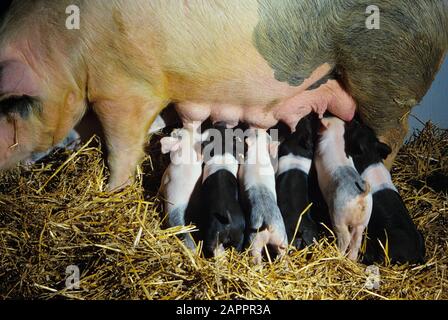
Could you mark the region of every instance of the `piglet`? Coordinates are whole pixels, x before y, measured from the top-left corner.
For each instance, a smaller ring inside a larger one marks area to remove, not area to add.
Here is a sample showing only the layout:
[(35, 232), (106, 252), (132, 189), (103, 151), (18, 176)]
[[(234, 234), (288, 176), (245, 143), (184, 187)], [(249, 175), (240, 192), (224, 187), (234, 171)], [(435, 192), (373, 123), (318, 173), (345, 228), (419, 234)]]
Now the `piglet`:
[(386, 259), (384, 249), (388, 248), (387, 256), (391, 263), (424, 263), (425, 247), (423, 238), (413, 222), (406, 207), (393, 182), (390, 174), (383, 162), (391, 152), (391, 147), (379, 141), (374, 131), (354, 119), (347, 127), (345, 140), (348, 154), (352, 157), (356, 167), (364, 180), (368, 182), (371, 187), (373, 202), (372, 215), (367, 229), (366, 250), (363, 261), (364, 263), (371, 264), (376, 262), (381, 263)]
[(247, 229), (247, 237), (251, 253), (254, 258), (254, 263), (259, 264), (262, 260), (263, 248), (268, 247), (278, 254), (283, 255), (287, 247), (287, 236), (282, 216), (277, 203), (274, 168), (271, 162), (271, 155), (276, 154), (275, 145), (271, 142), (271, 138), (265, 130), (257, 129), (250, 129), (246, 140), (247, 146), (247, 153), (239, 173), (242, 184), (243, 203), (248, 214)]
[(234, 135), (232, 129), (228, 129), (224, 123), (216, 123), (214, 128), (205, 133), (211, 141), (207, 142), (203, 150), (204, 156), (203, 183), (201, 189), (201, 217), (199, 225), (204, 243), (203, 250), (206, 257), (216, 256), (223, 252), (225, 248), (232, 246), (239, 250), (243, 250), (245, 226), (245, 216), (239, 201), (239, 193), (237, 175), (239, 167), (238, 157), (236, 153), (237, 147), (237, 143), (242, 143), (242, 140), (238, 141)]
[[(164, 200), (164, 209), (167, 221), (169, 227), (180, 226), (185, 225), (186, 212), (195, 191), (202, 175), (202, 167), (201, 142), (202, 138), (198, 127), (185, 127), (181, 129), (176, 129), (172, 132), (170, 137), (161, 138), (162, 154), (170, 153), (171, 163), (165, 172), (161, 182), (160, 193)], [(186, 234), (181, 237), (188, 248), (195, 249), (195, 244), (191, 234)]]
[(309, 187), (308, 183), (310, 171), (314, 154), (314, 145), (316, 126), (318, 120), (312, 113), (299, 122), (294, 133), (286, 135), (286, 137), (280, 145), (278, 153), (278, 161), (276, 177), (276, 188), (278, 200), (278, 205), (283, 217), (289, 242), (299, 249), (301, 249), (312, 244), (314, 240), (318, 238), (318, 227), (312, 218), (309, 209), (307, 212), (303, 212), (310, 204), (308, 192)]
[(348, 251), (348, 257), (353, 260), (357, 260), (358, 255), (361, 245), (364, 231), (368, 225), (372, 210), (372, 197), (369, 184), (362, 178), (356, 169), (352, 159), (346, 154), (344, 137), (345, 133), (345, 123), (341, 120), (335, 117), (328, 117), (321, 120), (321, 127), (318, 133), (319, 139), (315, 157), (315, 163), (319, 185), (330, 212), (330, 216), (337, 239), (339, 249), (344, 254)]

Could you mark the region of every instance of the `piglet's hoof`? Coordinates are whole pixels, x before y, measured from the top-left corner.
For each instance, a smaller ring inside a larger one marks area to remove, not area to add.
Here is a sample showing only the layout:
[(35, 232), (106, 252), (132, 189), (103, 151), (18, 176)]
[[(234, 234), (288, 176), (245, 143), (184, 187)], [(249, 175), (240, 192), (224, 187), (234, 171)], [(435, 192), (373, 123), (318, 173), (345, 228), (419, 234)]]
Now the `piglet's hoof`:
[(265, 248), (270, 249), (269, 252), (273, 253), (280, 257), (286, 254), (287, 244), (288, 246), (286, 232), (283, 230), (279, 230), (274, 227), (268, 227), (263, 230), (252, 232), (249, 236), (250, 248), (250, 252), (253, 258), (253, 264), (261, 264), (263, 257), (263, 252), (265, 252)]
[(105, 192), (108, 193), (112, 194), (121, 192), (122, 191), (127, 188), (127, 187), (131, 185), (131, 183), (127, 183), (129, 184), (126, 184), (119, 186), (110, 185), (108, 184), (105, 189)]
[(106, 189), (105, 191), (109, 193), (116, 193), (122, 191), (133, 184), (133, 179), (129, 178), (127, 179), (126, 179), (118, 181), (111, 179), (106, 187)]

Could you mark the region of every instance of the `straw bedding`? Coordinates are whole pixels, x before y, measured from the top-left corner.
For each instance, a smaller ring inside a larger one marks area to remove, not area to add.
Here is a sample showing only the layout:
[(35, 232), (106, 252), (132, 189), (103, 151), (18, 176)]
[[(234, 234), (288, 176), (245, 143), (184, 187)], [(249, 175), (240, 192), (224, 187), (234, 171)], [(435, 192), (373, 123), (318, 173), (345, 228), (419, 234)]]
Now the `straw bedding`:
[[(448, 299), (448, 255), (448, 131), (439, 129), (428, 123), (422, 131), (415, 133), (400, 153), (393, 171), (393, 177), (418, 227), (425, 235), (427, 251), (427, 264), (419, 266), (379, 266), (381, 280), (377, 289), (365, 285), (369, 276), (364, 265), (351, 262), (338, 254), (333, 240), (325, 239), (303, 251), (292, 250), (282, 260), (266, 261), (262, 266), (252, 266), (246, 253), (238, 253), (230, 250), (223, 256), (209, 261), (189, 252), (175, 235), (195, 227), (164, 229), (157, 190), (163, 171), (170, 160), (160, 154), (159, 136), (153, 136), (146, 159), (135, 184), (121, 192), (110, 195), (104, 192), (107, 179), (107, 173), (98, 140), (94, 138), (75, 151), (58, 150), (42, 163), (29, 167), (22, 166), (0, 174), (0, 297), (4, 299), (18, 298), (35, 299), (65, 298), (70, 299)], [(76, 265), (81, 272), (79, 290), (66, 290), (67, 266)]]

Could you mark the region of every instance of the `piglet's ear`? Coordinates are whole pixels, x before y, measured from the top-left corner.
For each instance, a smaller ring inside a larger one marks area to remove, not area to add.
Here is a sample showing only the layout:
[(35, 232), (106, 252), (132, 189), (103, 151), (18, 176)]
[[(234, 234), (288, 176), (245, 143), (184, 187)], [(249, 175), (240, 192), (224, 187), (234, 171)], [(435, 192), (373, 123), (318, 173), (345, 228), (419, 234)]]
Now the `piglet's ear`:
[(378, 142), (376, 146), (377, 151), (383, 160), (384, 159), (385, 159), (391, 154), (392, 150), (387, 144), (380, 142)]
[(176, 138), (172, 137), (165, 137), (161, 139), (161, 150), (163, 154), (165, 154), (176, 151), (180, 148), (180, 140)]
[(13, 96), (11, 95), (21, 96), (25, 95), (30, 96), (39, 96), (39, 89), (37, 76), (29, 66), (21, 62), (14, 60), (8, 60), (6, 61), (0, 62), (0, 95), (4, 95)]

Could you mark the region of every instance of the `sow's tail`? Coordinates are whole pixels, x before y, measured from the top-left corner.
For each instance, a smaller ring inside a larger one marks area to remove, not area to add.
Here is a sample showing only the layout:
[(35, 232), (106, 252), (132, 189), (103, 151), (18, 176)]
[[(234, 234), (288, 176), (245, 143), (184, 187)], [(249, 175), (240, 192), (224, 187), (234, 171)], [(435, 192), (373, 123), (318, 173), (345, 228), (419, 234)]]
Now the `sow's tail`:
[(402, 0), (379, 0), (374, 2), (379, 9), (376, 30), (366, 25), (367, 18), (366, 9), (373, 3), (369, 0), (342, 1), (339, 6), (343, 7), (335, 43), (337, 55), (336, 61), (343, 83), (348, 91), (358, 103), (362, 119), (378, 133), (395, 128), (409, 112), (411, 108), (418, 104), (429, 89), (442, 63), (448, 48), (448, 0), (420, 0), (416, 1)]

